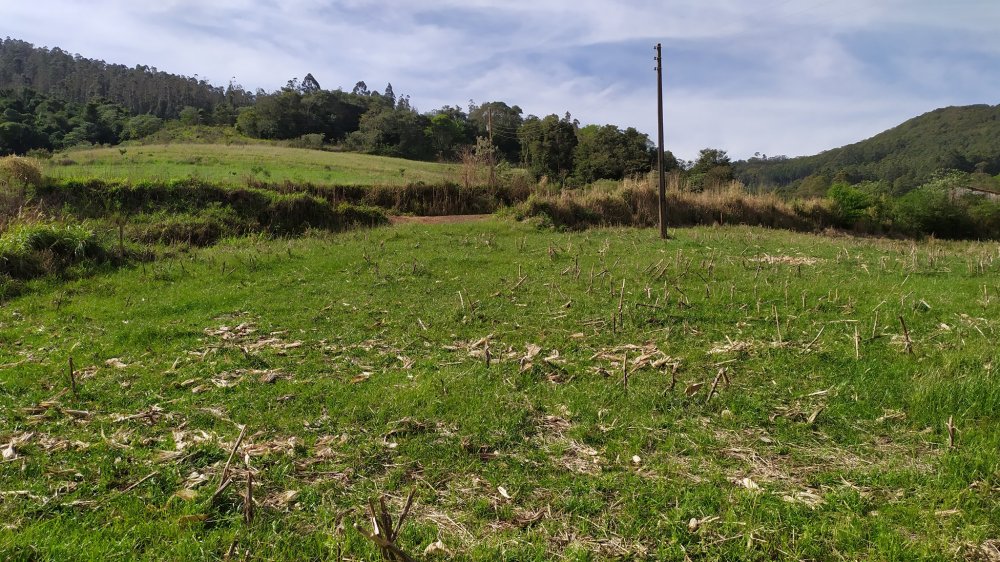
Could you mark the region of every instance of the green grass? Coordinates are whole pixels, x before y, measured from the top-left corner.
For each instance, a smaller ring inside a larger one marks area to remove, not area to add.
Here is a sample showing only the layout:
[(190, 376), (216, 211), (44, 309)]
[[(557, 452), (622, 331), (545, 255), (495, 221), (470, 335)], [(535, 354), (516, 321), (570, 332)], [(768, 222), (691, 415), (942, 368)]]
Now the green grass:
[(351, 153), (337, 153), (260, 144), (164, 144), (121, 147), (76, 149), (56, 154), (46, 163), (45, 174), (57, 178), (123, 180), (131, 182), (160, 181), (192, 177), (203, 181), (245, 186), (248, 181), (308, 183), (319, 185), (403, 185), (416, 182), (437, 183), (458, 178), (457, 166)]
[(109, 253), (95, 232), (86, 225), (35, 222), (16, 224), (0, 232), (0, 300), (20, 285), (13, 280), (57, 274), (81, 262), (92, 262), (96, 264), (107, 260)]
[[(456, 559), (494, 560), (597, 559), (857, 559), (888, 560), (984, 558), (1000, 536), (1000, 364), (996, 345), (1000, 300), (998, 244), (888, 241), (822, 237), (743, 227), (676, 229), (671, 241), (658, 241), (653, 230), (601, 230), (564, 234), (494, 220), (478, 224), (401, 226), (290, 240), (237, 239), (162, 261), (66, 283), (33, 281), (32, 292), (0, 308), (0, 449), (15, 443), (0, 467), (0, 558), (16, 560), (141, 558), (158, 560), (221, 559), (232, 547), (239, 559), (296, 560), (377, 557), (374, 548), (351, 525), (370, 528), (363, 506), (382, 493), (397, 514), (408, 490), (415, 489), (415, 503), (398, 545), (415, 556), (439, 538)], [(233, 484), (212, 499), (242, 424), (248, 434), (232, 468)], [(252, 466), (255, 514), (248, 524), (242, 516), (247, 479), (244, 452)], [(70, 356), (77, 370), (78, 395), (66, 391)], [(906, 320), (914, 353), (906, 353), (898, 316)], [(948, 448), (948, 417), (957, 426), (955, 448)], [(729, 378), (708, 396), (721, 367)]]

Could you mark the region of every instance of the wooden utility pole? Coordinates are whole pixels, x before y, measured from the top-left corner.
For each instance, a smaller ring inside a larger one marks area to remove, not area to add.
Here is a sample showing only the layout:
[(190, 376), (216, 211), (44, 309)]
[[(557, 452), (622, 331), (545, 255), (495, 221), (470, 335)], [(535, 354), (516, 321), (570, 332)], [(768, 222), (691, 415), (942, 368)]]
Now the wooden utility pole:
[(496, 182), (496, 169), (495, 150), (493, 130), (493, 106), (489, 105), (487, 113), (487, 129), (489, 136), (490, 149), (489, 150), (489, 188), (494, 189)]
[(655, 47), (656, 53), (657, 89), (658, 117), (658, 197), (660, 236), (663, 239), (668, 239), (667, 220), (666, 194), (664, 164), (664, 128), (663, 105), (662, 66), (662, 58), (661, 45), (659, 42)]
[(487, 108), (487, 130), (489, 138), (491, 145), (493, 144), (493, 131), (492, 120), (493, 110), (492, 105)]

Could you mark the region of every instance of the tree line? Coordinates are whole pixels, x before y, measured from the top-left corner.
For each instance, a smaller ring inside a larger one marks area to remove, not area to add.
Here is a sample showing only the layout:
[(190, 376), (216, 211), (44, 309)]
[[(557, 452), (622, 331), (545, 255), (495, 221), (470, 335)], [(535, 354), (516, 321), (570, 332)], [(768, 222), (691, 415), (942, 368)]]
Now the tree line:
[(0, 156), (8, 154), (22, 154), (35, 150), (49, 151), (84, 144), (117, 144), (124, 140), (141, 138), (158, 130), (164, 121), (152, 115), (132, 115), (123, 105), (106, 100), (93, 100), (86, 103), (77, 103), (42, 94), (30, 89), (16, 90), (0, 90)]
[(162, 119), (177, 119), (184, 108), (193, 107), (205, 112), (211, 112), (220, 107), (233, 109), (253, 104), (254, 94), (233, 83), (223, 87), (212, 85), (206, 78), (179, 76), (144, 65), (132, 67), (87, 58), (55, 48), (39, 48), (27, 42), (8, 37), (0, 41), (0, 89), (30, 88), (66, 101), (86, 103), (92, 100), (106, 99), (119, 103), (132, 115), (149, 114)]
[[(282, 90), (269, 94), (258, 94), (255, 105), (240, 109), (236, 121), (237, 130), (248, 136), (267, 139), (291, 139), (321, 135), (323, 142), (341, 145), (350, 150), (409, 159), (453, 161), (476, 145), (478, 139), (487, 139), (498, 160), (522, 164), (537, 177), (546, 176), (555, 181), (590, 182), (599, 179), (617, 179), (648, 172), (655, 161), (655, 152), (648, 136), (632, 128), (622, 129), (613, 125), (583, 125), (568, 115), (526, 116), (519, 106), (496, 101), (479, 104), (470, 101), (468, 107), (448, 106), (422, 113), (412, 105), (409, 96), (397, 96), (389, 83), (382, 92), (369, 89), (365, 81), (358, 82), (351, 91), (324, 90), (310, 73), (301, 82), (294, 78)], [(668, 165), (676, 168), (677, 162), (670, 154)]]

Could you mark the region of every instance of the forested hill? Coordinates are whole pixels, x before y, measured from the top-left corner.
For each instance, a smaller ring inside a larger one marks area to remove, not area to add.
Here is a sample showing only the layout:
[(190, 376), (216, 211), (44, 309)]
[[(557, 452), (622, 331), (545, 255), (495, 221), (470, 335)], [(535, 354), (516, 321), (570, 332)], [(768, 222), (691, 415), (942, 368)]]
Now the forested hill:
[(252, 104), (254, 96), (238, 86), (231, 85), (225, 88), (213, 85), (203, 79), (175, 75), (142, 65), (134, 67), (108, 63), (71, 54), (58, 48), (39, 48), (27, 42), (7, 37), (0, 41), (0, 90), (28, 88), (70, 102), (83, 104), (95, 99), (104, 99), (120, 104), (133, 115), (151, 114), (164, 119), (177, 118), (185, 107), (194, 107), (209, 113), (219, 106), (234, 108)]
[(735, 176), (749, 186), (796, 192), (805, 195), (824, 193), (835, 178), (854, 183), (865, 181), (882, 181), (891, 184), (893, 191), (902, 193), (924, 183), (936, 172), (943, 170), (958, 170), (966, 172), (981, 172), (993, 175), (1000, 173), (1000, 106), (975, 105), (937, 109), (915, 118), (866, 140), (812, 156), (793, 158), (779, 157), (775, 158), (759, 157), (734, 163)]

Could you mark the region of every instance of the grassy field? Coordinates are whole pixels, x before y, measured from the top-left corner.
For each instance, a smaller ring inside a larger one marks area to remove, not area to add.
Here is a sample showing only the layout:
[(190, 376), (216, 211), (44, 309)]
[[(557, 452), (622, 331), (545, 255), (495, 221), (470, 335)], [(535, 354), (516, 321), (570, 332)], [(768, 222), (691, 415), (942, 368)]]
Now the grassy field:
[(310, 183), (322, 185), (401, 185), (417, 182), (435, 183), (458, 179), (457, 166), (351, 153), (337, 153), (259, 144), (165, 144), (71, 150), (56, 154), (46, 163), (45, 174), (57, 178), (95, 178), (104, 180), (161, 181), (190, 177), (205, 181), (245, 186), (248, 181)]
[[(374, 559), (377, 549), (353, 527), (372, 530), (364, 505), (383, 494), (395, 514), (413, 489), (413, 505), (397, 544), (415, 557), (488, 560), (607, 559), (957, 559), (994, 560), (1000, 544), (1000, 357), (996, 347), (1000, 301), (1000, 245), (992, 243), (907, 242), (824, 237), (742, 227), (677, 229), (665, 243), (651, 230), (593, 230), (569, 235), (491, 219), (481, 223), (400, 226), (291, 240), (242, 239), (69, 283), (34, 282), (32, 292), (0, 307), (0, 559), (303, 560)], [(69, 359), (73, 360), (76, 390), (70, 390)]]

